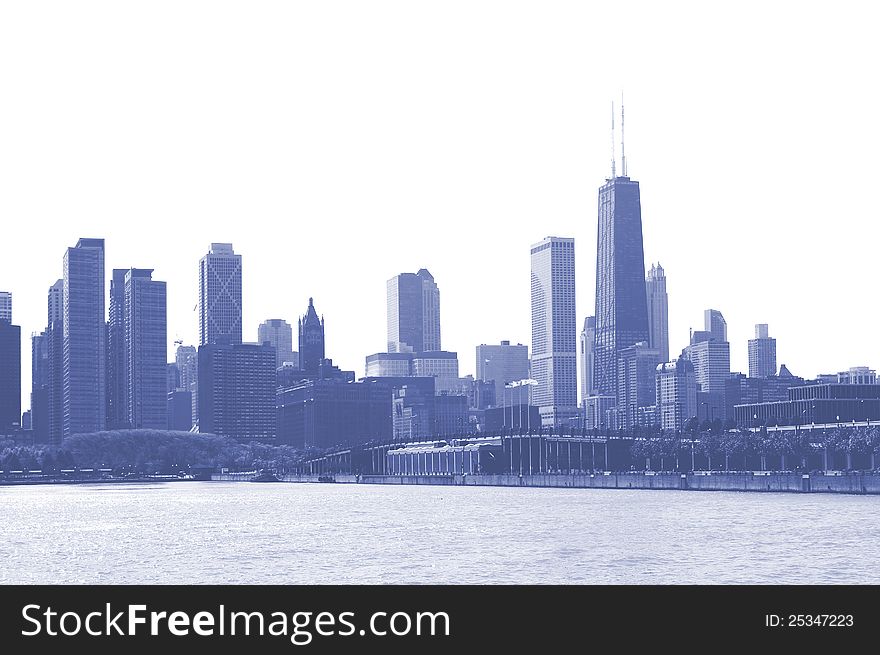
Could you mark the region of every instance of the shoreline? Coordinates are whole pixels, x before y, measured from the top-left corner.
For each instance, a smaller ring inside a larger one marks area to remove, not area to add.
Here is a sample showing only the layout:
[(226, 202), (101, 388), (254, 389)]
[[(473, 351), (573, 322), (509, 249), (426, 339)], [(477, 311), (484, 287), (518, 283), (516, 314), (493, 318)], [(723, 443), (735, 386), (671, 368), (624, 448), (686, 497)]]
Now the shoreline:
[[(757, 493), (808, 493), (866, 495), (880, 495), (880, 474), (846, 473), (815, 473), (811, 474), (758, 472), (725, 473), (721, 472), (673, 473), (609, 473), (587, 474), (464, 474), (414, 475), (376, 475), (334, 474), (315, 475), (289, 474), (278, 476), (277, 483), (324, 484), (360, 484), (545, 488), (683, 491), (733, 491)], [(216, 474), (202, 478), (143, 477), (119, 479), (80, 479), (76, 480), (42, 479), (0, 480), (0, 487), (47, 485), (118, 484), (131, 484), (222, 481), (231, 482), (252, 482), (256, 474), (252, 472)]]
[[(279, 476), (279, 482), (294, 483), (318, 483), (453, 486), (489, 486), (543, 488), (625, 489), (684, 491), (738, 491), (758, 493), (813, 493), (867, 495), (880, 495), (880, 474), (843, 473), (837, 474), (817, 474), (754, 472), (732, 473), (716, 472), (678, 473), (609, 473), (588, 474), (513, 474), (389, 475), (365, 475), (339, 474), (309, 475), (291, 474)], [(211, 481), (250, 481), (254, 474), (212, 474)]]

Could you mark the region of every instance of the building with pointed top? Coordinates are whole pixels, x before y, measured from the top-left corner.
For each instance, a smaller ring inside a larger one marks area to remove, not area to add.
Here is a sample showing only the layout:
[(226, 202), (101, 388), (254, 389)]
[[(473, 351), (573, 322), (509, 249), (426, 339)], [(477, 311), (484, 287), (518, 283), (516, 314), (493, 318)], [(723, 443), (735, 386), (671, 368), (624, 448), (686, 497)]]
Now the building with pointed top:
[(669, 361), (668, 307), (668, 300), (665, 271), (659, 263), (651, 266), (646, 278), (646, 292), (648, 307), (648, 323), (649, 337), (648, 342), (650, 347), (659, 351), (661, 359), (664, 363)]
[(319, 318), (314, 306), (313, 298), (309, 298), (309, 303), (306, 314), (298, 320), (298, 330), (300, 369), (308, 374), (316, 374), (325, 359), (325, 346), (324, 323), (323, 317)]

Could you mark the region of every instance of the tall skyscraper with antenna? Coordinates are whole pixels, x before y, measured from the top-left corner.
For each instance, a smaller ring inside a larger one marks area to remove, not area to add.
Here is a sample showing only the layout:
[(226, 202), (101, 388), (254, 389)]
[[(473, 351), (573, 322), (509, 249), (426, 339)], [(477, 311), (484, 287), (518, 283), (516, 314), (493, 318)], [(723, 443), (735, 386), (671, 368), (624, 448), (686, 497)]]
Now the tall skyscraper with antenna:
[(614, 127), (612, 104), (612, 175), (599, 190), (596, 283), (593, 392), (596, 396), (617, 397), (619, 351), (638, 343), (649, 340), (649, 335), (639, 183), (627, 176), (622, 123), (621, 127), (622, 175), (617, 175), (613, 133)]

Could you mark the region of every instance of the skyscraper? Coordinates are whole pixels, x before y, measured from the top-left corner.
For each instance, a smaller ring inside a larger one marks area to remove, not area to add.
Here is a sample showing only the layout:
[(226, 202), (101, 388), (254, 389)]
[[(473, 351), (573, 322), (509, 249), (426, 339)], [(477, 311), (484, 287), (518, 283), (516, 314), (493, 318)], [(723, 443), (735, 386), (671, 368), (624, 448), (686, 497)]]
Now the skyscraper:
[(126, 358), (125, 329), (125, 277), (128, 269), (113, 269), (110, 284), (109, 318), (107, 331), (108, 347), (107, 372), (107, 429), (123, 429), (131, 427), (128, 421), (127, 400), (127, 382), (125, 374)]
[(292, 328), (286, 321), (279, 319), (269, 319), (260, 324), (258, 331), (258, 343), (269, 343), (276, 351), (276, 361), (277, 367), (281, 367), (286, 361), (297, 365), (297, 353), (292, 350), (293, 341)]
[(628, 430), (637, 425), (651, 425), (655, 421), (644, 419), (645, 409), (656, 405), (656, 381), (657, 367), (661, 363), (659, 350), (649, 347), (648, 342), (641, 342), (620, 351), (618, 366), (618, 397), (617, 428)]
[(659, 263), (652, 266), (646, 278), (646, 291), (648, 307), (648, 319), (649, 337), (648, 342), (651, 348), (658, 350), (660, 354), (661, 362), (669, 362), (668, 308), (668, 297), (666, 287), (666, 279), (664, 270)]
[(720, 311), (712, 309), (707, 309), (704, 313), (704, 330), (711, 335), (711, 339), (722, 342), (727, 342), (727, 326), (726, 321)]
[(539, 406), (543, 425), (558, 426), (577, 415), (577, 337), (575, 303), (575, 266), (574, 239), (551, 237), (531, 246), (531, 295), (532, 341), (531, 376), (538, 384), (531, 387), (531, 404)]
[(313, 375), (317, 373), (325, 357), (324, 318), (319, 318), (314, 307), (313, 298), (309, 298), (309, 304), (306, 314), (299, 320), (298, 329), (300, 368), (308, 374)]
[(124, 280), (125, 408), (127, 415), (127, 424), (132, 428), (166, 429), (167, 425), (167, 333), (166, 310), (166, 283), (152, 279), (152, 269), (131, 269), (125, 272)]
[(0, 291), (0, 321), (5, 321), (8, 323), (12, 323), (12, 295), (10, 292)]
[(219, 343), (228, 343), (237, 344), (242, 342), (242, 257), (234, 253), (232, 243), (212, 243), (210, 252), (200, 260), (199, 279), (200, 283), (199, 300), (199, 325), (200, 345)]
[[(510, 341), (501, 341), (500, 345), (491, 345), (481, 344), (476, 347), (476, 376), (478, 380), (493, 381), (495, 388), (495, 406), (502, 406), (528, 404), (528, 385), (523, 385), (513, 388), (505, 387), (509, 383), (529, 378), (529, 366), (528, 347), (521, 344), (511, 345)], [(525, 394), (521, 399), (517, 394)]]
[(697, 408), (700, 415), (710, 420), (727, 418), (726, 390), (730, 376), (730, 359), (729, 342), (715, 339), (709, 331), (704, 332), (695, 332), (692, 337), (691, 344), (684, 349), (682, 356), (693, 364), (694, 375), (698, 390), (703, 394), (701, 402), (706, 403), (705, 407), (701, 406)]
[(593, 395), (594, 383), (594, 356), (595, 334), (595, 316), (590, 316), (585, 318), (583, 330), (580, 335), (580, 407), (586, 408), (586, 398)]
[(31, 402), (31, 415), (33, 435), (35, 443), (45, 443), (49, 441), (49, 343), (48, 330), (44, 330), (41, 334), (33, 334), (31, 339), (32, 345), (32, 357), (31, 361), (32, 375), (32, 386), (30, 398)]
[(59, 279), (49, 288), (47, 305), (48, 309), (47, 343), (48, 357), (48, 410), (49, 442), (55, 445), (60, 445), (63, 435), (64, 362), (64, 279)]
[(47, 305), (48, 311), (48, 325), (50, 326), (57, 321), (63, 321), (64, 305), (64, 283), (63, 279), (59, 279), (49, 288)]
[(777, 370), (776, 363), (776, 339), (769, 337), (768, 324), (755, 324), (755, 339), (748, 340), (749, 378), (768, 378), (776, 375)]
[(276, 437), (276, 381), (275, 350), (269, 346), (253, 344), (208, 344), (200, 346), (198, 351), (199, 407), (199, 432), (226, 436), (245, 441), (273, 442)]
[(104, 239), (80, 239), (75, 247), (67, 249), (64, 258), (63, 313), (63, 353), (62, 430), (64, 436), (103, 430), (106, 424), (106, 388), (105, 383), (106, 355)]
[(175, 356), (175, 360), (180, 378), (179, 388), (190, 393), (191, 397), (190, 427), (198, 422), (198, 407), (197, 403), (198, 393), (198, 355), (195, 346), (187, 346), (180, 344), (177, 349)]
[(617, 362), (620, 350), (649, 339), (649, 327), (645, 275), (639, 183), (627, 177), (624, 163), (624, 175), (618, 177), (614, 173), (599, 190), (598, 215), (598, 245), (597, 249), (594, 372), (595, 395), (617, 397)]
[(427, 269), (420, 269), (417, 274), (403, 273), (387, 281), (387, 289), (388, 353), (436, 351), (441, 350), (440, 324), (440, 302), (439, 289), (433, 277)]
[(12, 324), (11, 301), (11, 294), (4, 292), (3, 305), (0, 305), (0, 357), (0, 411), (0, 434), (7, 432), (14, 427), (19, 427), (21, 423), (21, 327)]
[(662, 430), (680, 430), (684, 428), (688, 420), (696, 416), (697, 412), (697, 388), (694, 375), (694, 368), (691, 362), (682, 357), (672, 362), (660, 364), (657, 369), (656, 382), (656, 399), (660, 424)]

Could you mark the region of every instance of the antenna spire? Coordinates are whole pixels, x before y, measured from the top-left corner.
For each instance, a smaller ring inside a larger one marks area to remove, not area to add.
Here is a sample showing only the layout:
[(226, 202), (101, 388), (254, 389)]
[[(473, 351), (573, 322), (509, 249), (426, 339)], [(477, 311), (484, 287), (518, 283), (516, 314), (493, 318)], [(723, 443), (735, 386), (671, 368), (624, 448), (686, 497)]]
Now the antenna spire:
[(615, 149), (614, 126), (614, 117), (615, 119), (614, 104), (612, 100), (611, 107), (611, 172), (611, 176), (612, 180), (616, 178), (616, 160)]
[(625, 178), (627, 174), (625, 153), (624, 130), (624, 110), (623, 93), (621, 90), (621, 145), (622, 167), (622, 174)]

